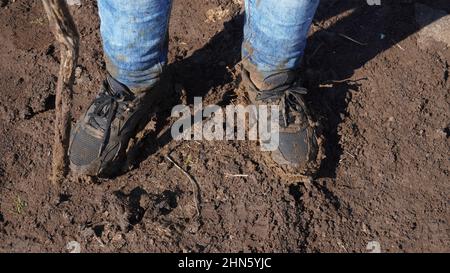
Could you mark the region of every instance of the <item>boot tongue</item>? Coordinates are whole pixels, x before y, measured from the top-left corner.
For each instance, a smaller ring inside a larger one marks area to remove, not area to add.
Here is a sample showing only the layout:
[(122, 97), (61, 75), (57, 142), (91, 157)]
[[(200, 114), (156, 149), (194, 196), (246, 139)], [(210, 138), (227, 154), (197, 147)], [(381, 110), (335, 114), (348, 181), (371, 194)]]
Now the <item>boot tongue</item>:
[(124, 85), (119, 82), (109, 75), (107, 77), (107, 82), (109, 86), (109, 90), (111, 93), (111, 94), (120, 98), (125, 98), (125, 99), (134, 97), (133, 96), (133, 93)]

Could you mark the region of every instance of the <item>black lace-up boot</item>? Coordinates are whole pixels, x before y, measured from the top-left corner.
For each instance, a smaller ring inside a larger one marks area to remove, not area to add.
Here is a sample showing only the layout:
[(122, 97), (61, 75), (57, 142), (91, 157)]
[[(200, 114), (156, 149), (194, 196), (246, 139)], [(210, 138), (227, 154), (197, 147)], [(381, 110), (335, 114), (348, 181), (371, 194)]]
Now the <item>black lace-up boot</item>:
[(82, 116), (73, 130), (69, 150), (71, 169), (77, 173), (94, 176), (109, 176), (114, 175), (122, 171), (123, 164), (126, 157), (126, 151), (130, 138), (134, 137), (140, 128), (147, 123), (155, 95), (153, 89), (146, 92), (135, 94), (125, 86), (108, 76), (104, 83), (100, 92), (88, 108), (84, 115)]
[(279, 109), (279, 144), (277, 149), (271, 153), (271, 158), (276, 164), (293, 169), (303, 175), (311, 175), (318, 169), (322, 155), (321, 150), (321, 139), (318, 132), (319, 127), (303, 97), (307, 94), (307, 89), (301, 87), (292, 75), (279, 74), (259, 85), (264, 88), (258, 88), (255, 84), (251, 77), (250, 72), (243, 68), (242, 73), (242, 83), (245, 90), (251, 103), (258, 105), (264, 104), (269, 105), (278, 105)]

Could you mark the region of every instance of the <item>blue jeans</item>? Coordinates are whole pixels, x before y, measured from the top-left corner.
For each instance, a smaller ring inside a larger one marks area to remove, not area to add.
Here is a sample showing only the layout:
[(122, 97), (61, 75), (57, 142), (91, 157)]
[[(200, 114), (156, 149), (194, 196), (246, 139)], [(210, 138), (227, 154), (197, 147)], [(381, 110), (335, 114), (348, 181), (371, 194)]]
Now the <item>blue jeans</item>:
[[(167, 61), (167, 40), (168, 26), (171, 8), (171, 0), (98, 0), (98, 4), (101, 21), (101, 32), (107, 68), (108, 72), (116, 79), (136, 92), (147, 90), (158, 81), (163, 68)], [(243, 66), (248, 69), (253, 79), (265, 81), (275, 75), (297, 69), (302, 58), (306, 42), (307, 34), (319, 0), (245, 0), (246, 19), (244, 29), (244, 40), (242, 48)]]

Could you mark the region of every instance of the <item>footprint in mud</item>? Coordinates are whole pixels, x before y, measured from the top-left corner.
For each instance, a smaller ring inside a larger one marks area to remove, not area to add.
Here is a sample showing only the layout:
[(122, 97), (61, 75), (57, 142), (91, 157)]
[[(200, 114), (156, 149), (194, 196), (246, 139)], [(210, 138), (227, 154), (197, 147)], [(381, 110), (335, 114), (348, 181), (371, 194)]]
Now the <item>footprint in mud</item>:
[(178, 205), (177, 200), (181, 192), (167, 190), (160, 194), (154, 194), (148, 193), (140, 187), (133, 189), (128, 195), (121, 191), (117, 191), (106, 196), (104, 200), (104, 208), (108, 211), (112, 221), (121, 228), (122, 231), (129, 231), (132, 227), (141, 222), (144, 217), (155, 221), (158, 217), (170, 214)]

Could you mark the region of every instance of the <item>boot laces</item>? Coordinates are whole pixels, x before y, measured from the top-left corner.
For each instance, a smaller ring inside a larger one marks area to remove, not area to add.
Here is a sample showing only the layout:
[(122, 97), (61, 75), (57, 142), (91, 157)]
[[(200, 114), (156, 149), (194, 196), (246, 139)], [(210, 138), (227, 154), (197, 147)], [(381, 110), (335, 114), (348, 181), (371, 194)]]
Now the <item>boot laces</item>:
[(123, 114), (133, 110), (132, 95), (123, 93), (114, 93), (105, 81), (102, 91), (94, 101), (93, 103), (95, 108), (91, 114), (90, 113), (88, 124), (94, 128), (103, 131), (102, 145), (99, 151), (99, 155), (103, 152), (107, 145), (108, 140), (111, 132), (111, 127), (114, 120), (117, 116), (121, 120), (125, 119), (124, 118)]
[(256, 92), (256, 101), (269, 102), (278, 101), (279, 103), (281, 113), (283, 120), (284, 126), (288, 128), (289, 122), (289, 114), (299, 113), (301, 118), (305, 115), (300, 114), (307, 109), (302, 96), (307, 94), (309, 92), (306, 88), (299, 86), (297, 82), (292, 83), (279, 86), (272, 89), (265, 90), (261, 90), (257, 88), (246, 74), (243, 74), (250, 86), (251, 91)]

